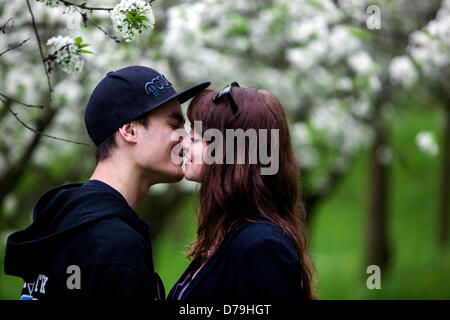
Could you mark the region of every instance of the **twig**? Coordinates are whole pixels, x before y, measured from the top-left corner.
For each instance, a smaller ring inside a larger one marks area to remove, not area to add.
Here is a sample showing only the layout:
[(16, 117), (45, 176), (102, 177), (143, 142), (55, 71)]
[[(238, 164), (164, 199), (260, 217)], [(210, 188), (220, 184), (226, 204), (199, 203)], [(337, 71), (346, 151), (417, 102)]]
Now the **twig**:
[(48, 69), (47, 69), (49, 73), (53, 70), (52, 66), (52, 62), (57, 58), (57, 54), (58, 52), (62, 52), (63, 50), (67, 50), (68, 55), (70, 60), (70, 55), (69, 46), (73, 45), (73, 43), (69, 43), (65, 45), (56, 50), (54, 53), (49, 53), (47, 57), (45, 57), (43, 61), (48, 64)]
[(27, 2), (28, 9), (30, 13), (32, 21), (32, 23), (35, 35), (38, 43), (39, 51), (41, 56), (42, 62), (47, 79), (47, 82), (49, 91), (48, 95), (49, 101), (49, 103), (53, 100), (51, 95), (53, 91), (49, 74), (47, 70), (45, 61), (44, 60), (45, 58), (43, 53), (42, 46), (38, 31), (36, 25), (34, 15), (30, 5), (29, 0), (26, 0)]
[[(61, 2), (65, 5), (68, 6), (74, 6), (84, 10), (97, 11), (111, 11), (115, 8), (96, 7), (88, 7), (85, 2), (81, 4), (77, 4), (70, 1), (62, 0), (58, 0)], [(151, 0), (147, 2), (150, 4), (155, 0)]]
[[(4, 104), (6, 99), (7, 102), (8, 100), (15, 103), (22, 105), (26, 107), (33, 108), (38, 108), (43, 109), (44, 107), (45, 106), (37, 105), (32, 105), (24, 103), (9, 97), (2, 93), (0, 93), (1, 100)], [(2, 100), (1, 98), (5, 98), (3, 99)]]
[(29, 126), (18, 117), (17, 113), (14, 112), (10, 107), (6, 105), (6, 106), (9, 111), (16, 119), (16, 120), (26, 128), (37, 134), (39, 134), (43, 136), (57, 140), (59, 140), (76, 144), (83, 145), (88, 145), (87, 143), (74, 141), (57, 137), (55, 136), (49, 135), (45, 133), (39, 131)]
[(4, 51), (0, 53), (0, 57), (1, 56), (7, 52), (11, 50), (15, 49), (21, 46), (27, 41), (31, 38), (27, 38), (17, 45), (7, 49), (7, 50)]
[(13, 28), (14, 24), (14, 17), (13, 19), (12, 17), (8, 19), (4, 25), (0, 27), (0, 32), (1, 30), (4, 34), (6, 32), (6, 28), (8, 23), (10, 22), (8, 21), (12, 21), (11, 28)]
[(61, 2), (65, 5), (68, 6), (75, 6), (85, 10), (96, 11), (112, 11), (114, 8), (93, 7), (90, 7), (86, 6), (86, 3), (78, 4), (74, 3), (70, 1), (62, 0), (58, 0)]
[(96, 27), (98, 29), (102, 31), (105, 35), (110, 37), (112, 39), (117, 43), (118, 43), (122, 42), (119, 40), (114, 36), (109, 33), (93, 21), (94, 20), (89, 19), (86, 13), (79, 10), (78, 11), (82, 17), (83, 21), (84, 24), (89, 23)]

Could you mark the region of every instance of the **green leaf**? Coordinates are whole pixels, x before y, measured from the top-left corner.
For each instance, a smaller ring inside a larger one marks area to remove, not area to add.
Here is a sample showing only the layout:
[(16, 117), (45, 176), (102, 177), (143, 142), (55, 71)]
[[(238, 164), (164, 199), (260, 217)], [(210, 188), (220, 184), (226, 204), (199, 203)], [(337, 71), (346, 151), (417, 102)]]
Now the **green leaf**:
[(80, 53), (93, 54), (94, 54), (94, 53), (88, 50), (80, 50)]
[(78, 46), (80, 46), (80, 45), (82, 42), (82, 38), (80, 37), (76, 37), (74, 40), (74, 44)]
[(79, 48), (83, 48), (89, 46), (89, 44), (85, 43), (83, 43), (78, 46)]
[(426, 29), (423, 29), (423, 33), (427, 36), (431, 38), (432, 38), (432, 36), (430, 32)]
[(232, 15), (234, 16), (230, 16), (229, 20), (231, 21), (231, 26), (226, 35), (229, 37), (238, 36), (248, 36), (248, 35), (250, 31), (250, 26), (248, 20), (243, 17), (239, 15)]
[(369, 32), (358, 27), (350, 27), (350, 30), (349, 30), (352, 35), (364, 41), (368, 41), (372, 39), (373, 37), (372, 33)]

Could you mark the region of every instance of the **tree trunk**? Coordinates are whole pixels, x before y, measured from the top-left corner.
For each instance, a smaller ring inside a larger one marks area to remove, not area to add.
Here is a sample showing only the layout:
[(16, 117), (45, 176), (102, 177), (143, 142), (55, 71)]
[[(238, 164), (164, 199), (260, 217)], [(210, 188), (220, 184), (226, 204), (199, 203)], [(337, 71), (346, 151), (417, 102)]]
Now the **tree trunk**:
[[(16, 162), (12, 166), (8, 168), (0, 178), (0, 205), (6, 196), (13, 191), (17, 183), (18, 183), (35, 150), (38, 146), (42, 137), (42, 135), (36, 133), (31, 139)], [(40, 132), (43, 132), (51, 123), (57, 113), (57, 109), (46, 107), (42, 112), (36, 123), (35, 129)], [(20, 125), (19, 123), (16, 125)]]
[(377, 125), (375, 128), (375, 135), (373, 144), (370, 153), (369, 199), (369, 213), (367, 229), (367, 266), (372, 265), (378, 265), (380, 268), (387, 267), (389, 255), (387, 233), (387, 220), (389, 205), (389, 167), (388, 160), (385, 159), (385, 152), (387, 145), (387, 136), (383, 126)]
[(441, 247), (445, 247), (448, 237), (448, 221), (450, 202), (450, 105), (445, 110), (445, 122), (443, 142), (442, 146), (441, 169), (441, 176), (440, 199), (439, 212), (438, 216), (439, 238), (439, 243)]

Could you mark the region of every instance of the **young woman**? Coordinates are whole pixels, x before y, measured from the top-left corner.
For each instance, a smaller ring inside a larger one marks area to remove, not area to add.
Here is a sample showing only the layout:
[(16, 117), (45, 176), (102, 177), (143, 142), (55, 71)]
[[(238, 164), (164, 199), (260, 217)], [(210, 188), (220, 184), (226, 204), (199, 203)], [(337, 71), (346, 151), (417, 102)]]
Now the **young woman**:
[[(201, 129), (191, 130), (191, 143), (183, 143), (187, 157), (185, 178), (201, 183), (199, 195), (200, 207), (197, 238), (191, 246), (189, 257), (194, 259), (169, 294), (168, 300), (211, 301), (292, 301), (315, 298), (312, 285), (313, 265), (308, 255), (304, 225), (305, 211), (299, 195), (299, 168), (292, 149), (288, 125), (283, 109), (277, 98), (267, 91), (241, 87), (235, 82), (218, 92), (209, 90), (203, 91), (194, 98), (188, 108), (188, 117), (191, 123), (201, 120)], [(227, 136), (227, 129), (244, 132), (255, 130), (260, 141), (252, 145), (250, 139), (245, 140), (245, 161), (238, 162), (240, 150), (236, 147), (226, 148), (231, 138)], [(250, 151), (259, 150), (264, 144), (268, 154), (280, 150), (272, 160), (278, 162), (278, 170), (273, 174), (261, 174), (261, 170), (270, 165), (260, 160), (251, 161)], [(202, 135), (209, 129), (215, 129), (222, 133), (222, 142), (207, 138)], [(215, 161), (204, 162), (207, 156), (214, 157)], [(278, 129), (278, 135), (270, 135), (273, 129)], [(265, 138), (257, 133), (266, 131)], [(234, 150), (232, 161), (229, 153)], [(207, 149), (214, 144), (215, 150)]]

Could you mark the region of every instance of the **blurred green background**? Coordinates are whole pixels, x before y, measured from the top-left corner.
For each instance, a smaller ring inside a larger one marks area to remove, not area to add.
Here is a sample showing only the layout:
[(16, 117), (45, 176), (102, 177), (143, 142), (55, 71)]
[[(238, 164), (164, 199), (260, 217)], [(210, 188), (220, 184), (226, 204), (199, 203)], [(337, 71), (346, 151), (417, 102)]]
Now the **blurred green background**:
[[(210, 80), (216, 89), (234, 80), (246, 87), (263, 88), (275, 94), (283, 104), (290, 124), (293, 144), (301, 169), (301, 188), (307, 211), (310, 254), (315, 265), (318, 299), (450, 299), (450, 248), (448, 232), (450, 228), (450, 38), (450, 1), (389, 0), (369, 1), (322, 0), (153, 1), (156, 26), (129, 42), (124, 42), (107, 12), (94, 11), (86, 13), (93, 23), (81, 24), (81, 15), (71, 6), (48, 7), (42, 2), (30, 0), (40, 35), (44, 58), (55, 52), (45, 42), (53, 36), (81, 37), (93, 54), (82, 54), (84, 66), (81, 72), (68, 74), (56, 63), (49, 74), (53, 90), (52, 101), (26, 1), (4, 0), (0, 7), (0, 299), (19, 299), (23, 280), (3, 274), (3, 260), (7, 235), (31, 224), (34, 203), (43, 192), (63, 183), (87, 181), (95, 166), (93, 146), (73, 142), (89, 143), (83, 123), (84, 108), (92, 90), (106, 72), (134, 64), (150, 66), (162, 72), (178, 90), (203, 80)], [(168, 292), (189, 263), (185, 256), (196, 235), (196, 186), (183, 181), (177, 184), (151, 186), (148, 197), (138, 208), (137, 213), (150, 224), (155, 266)], [(381, 289), (367, 289), (367, 267), (374, 264), (381, 268)], [(120, 0), (104, 0), (101, 5), (114, 7)], [(55, 137), (73, 141), (67, 142), (38, 134), (30, 128)], [(44, 105), (43, 109), (25, 107), (21, 103)], [(94, 23), (109, 33), (104, 34)], [(111, 36), (121, 40), (118, 44)]]

